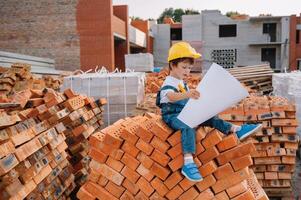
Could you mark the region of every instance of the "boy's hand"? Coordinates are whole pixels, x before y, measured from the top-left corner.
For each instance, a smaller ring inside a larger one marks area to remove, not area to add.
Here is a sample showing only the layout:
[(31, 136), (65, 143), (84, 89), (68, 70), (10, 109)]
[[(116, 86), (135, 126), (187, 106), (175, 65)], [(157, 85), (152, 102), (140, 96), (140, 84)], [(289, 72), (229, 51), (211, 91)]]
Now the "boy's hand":
[(197, 99), (200, 97), (200, 94), (197, 90), (193, 89), (187, 92), (187, 94), (188, 98)]

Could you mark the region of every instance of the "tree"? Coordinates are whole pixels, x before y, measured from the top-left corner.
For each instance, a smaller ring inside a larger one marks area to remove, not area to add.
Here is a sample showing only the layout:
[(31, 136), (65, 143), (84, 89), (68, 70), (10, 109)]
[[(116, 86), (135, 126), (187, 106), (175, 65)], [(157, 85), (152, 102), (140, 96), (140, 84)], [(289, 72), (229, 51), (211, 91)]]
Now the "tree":
[(173, 16), (173, 12), (174, 12), (173, 8), (165, 8), (165, 9), (161, 14), (158, 19), (157, 18), (158, 23), (163, 23), (164, 18), (167, 17), (172, 17)]
[(170, 17), (176, 22), (181, 22), (182, 20), (182, 15), (185, 15), (200, 14), (199, 11), (192, 9), (186, 9), (184, 12), (184, 10), (180, 8), (174, 9), (170, 7), (171, 8), (165, 8), (163, 12), (161, 14), (157, 20), (158, 23), (163, 23), (164, 18), (166, 17)]
[(199, 14), (201, 13), (197, 10), (191, 9), (186, 9), (185, 11), (185, 15), (190, 15)]
[(144, 20), (142, 18), (135, 16), (134, 16), (129, 17), (133, 20)]
[(236, 11), (230, 11), (226, 13), (226, 16), (229, 17), (240, 15), (240, 13)]

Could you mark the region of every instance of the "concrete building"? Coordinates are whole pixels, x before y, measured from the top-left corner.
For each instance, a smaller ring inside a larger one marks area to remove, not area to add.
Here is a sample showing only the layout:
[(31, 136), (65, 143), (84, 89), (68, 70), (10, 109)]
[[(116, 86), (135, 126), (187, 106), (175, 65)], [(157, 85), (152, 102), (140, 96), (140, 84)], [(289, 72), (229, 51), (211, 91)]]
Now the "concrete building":
[(152, 48), (152, 36), (148, 34), (149, 25), (149, 21), (138, 21), (130, 22), (127, 5), (112, 5), (112, 0), (77, 0), (65, 2), (58, 0), (49, 0), (13, 1), (0, 1), (0, 13), (1, 17), (0, 30), (0, 50), (4, 51), (54, 59), (56, 68), (63, 70), (72, 70), (79, 69), (86, 70), (100, 66), (106, 66), (109, 70), (113, 70), (117, 67), (124, 70), (124, 54), (142, 52), (151, 52)]
[(297, 15), (292, 15), (290, 18), (290, 44), (289, 65), (291, 70), (301, 70), (301, 13), (299, 17), (295, 16)]
[[(255, 65), (260, 63), (269, 62), (272, 68), (279, 70), (288, 67), (289, 54), (289, 35), (290, 17), (273, 16), (251, 17), (246, 16), (241, 18), (232, 19), (222, 14), (217, 10), (205, 10), (199, 15), (186, 15), (182, 16), (182, 30), (175, 32), (171, 24), (163, 24), (153, 25), (152, 30), (155, 38), (154, 49), (154, 54), (155, 64), (162, 66), (166, 65), (167, 52), (169, 45), (179, 38), (182, 40), (190, 42), (202, 42), (202, 47), (203, 60), (213, 61), (227, 68), (237, 66)], [(172, 38), (172, 33), (182, 35)], [(156, 45), (164, 41), (164, 46)]]

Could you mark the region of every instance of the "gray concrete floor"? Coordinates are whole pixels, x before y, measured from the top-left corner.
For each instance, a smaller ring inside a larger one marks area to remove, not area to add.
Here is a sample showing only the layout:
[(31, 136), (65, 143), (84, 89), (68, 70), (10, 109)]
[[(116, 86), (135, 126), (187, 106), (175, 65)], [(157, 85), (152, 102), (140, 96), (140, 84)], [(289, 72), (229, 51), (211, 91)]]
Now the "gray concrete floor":
[(296, 166), (293, 176), (292, 180), (292, 184), (294, 195), (296, 200), (299, 199), (301, 199), (301, 152), (300, 152), (301, 150), (300, 145), (299, 147), (296, 158)]

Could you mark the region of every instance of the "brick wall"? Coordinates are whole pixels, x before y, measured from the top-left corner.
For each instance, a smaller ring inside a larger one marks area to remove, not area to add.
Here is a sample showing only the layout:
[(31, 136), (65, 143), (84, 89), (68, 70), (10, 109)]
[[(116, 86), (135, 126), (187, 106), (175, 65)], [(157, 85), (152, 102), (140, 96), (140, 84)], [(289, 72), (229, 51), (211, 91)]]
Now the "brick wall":
[(289, 64), (290, 70), (296, 70), (297, 68), (297, 59), (301, 59), (301, 30), (299, 33), (299, 39), (300, 41), (297, 45), (296, 40), (296, 26), (299, 24), (301, 24), (301, 13), (300, 16), (292, 15), (290, 18), (290, 47), (289, 60)]
[(24, 54), (55, 59), (57, 69), (70, 70), (78, 69), (80, 66), (80, 56), (79, 37), (76, 28), (76, 9), (78, 0), (71, 0), (67, 1), (63, 0), (33, 0), (29, 1), (8, 0), (4, 1), (0, 1), (0, 30), (0, 50)]

